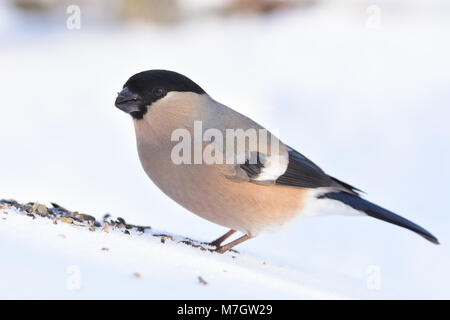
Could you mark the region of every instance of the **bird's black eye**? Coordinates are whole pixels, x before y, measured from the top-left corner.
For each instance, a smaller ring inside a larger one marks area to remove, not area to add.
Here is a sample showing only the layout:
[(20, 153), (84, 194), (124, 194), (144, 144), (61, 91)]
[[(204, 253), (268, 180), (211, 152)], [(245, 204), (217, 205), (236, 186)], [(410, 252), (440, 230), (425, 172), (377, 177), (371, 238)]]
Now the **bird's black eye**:
[(157, 98), (160, 98), (164, 96), (165, 92), (165, 90), (163, 88), (157, 87), (152, 90), (152, 95)]

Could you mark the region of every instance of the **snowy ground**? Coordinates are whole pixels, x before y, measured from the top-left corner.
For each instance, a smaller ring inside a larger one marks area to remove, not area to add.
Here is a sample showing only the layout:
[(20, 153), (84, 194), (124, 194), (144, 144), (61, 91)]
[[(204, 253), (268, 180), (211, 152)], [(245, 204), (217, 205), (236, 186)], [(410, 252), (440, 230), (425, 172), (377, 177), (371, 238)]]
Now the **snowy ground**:
[[(211, 240), (227, 230), (192, 215), (163, 195), (145, 176), (138, 161), (131, 120), (113, 106), (116, 93), (131, 74), (147, 69), (166, 68), (186, 74), (198, 83), (214, 98), (253, 118), (270, 129), (278, 130), (283, 140), (309, 157), (329, 173), (366, 191), (368, 198), (420, 224), (438, 237), (442, 245), (434, 246), (411, 232), (372, 219), (335, 216), (294, 221), (284, 232), (264, 234), (239, 246), (240, 256), (236, 258), (207, 253), (179, 244), (161, 244), (150, 237), (86, 231), (10, 213), (0, 223), (0, 297), (42, 298), (47, 297), (86, 298), (94, 297), (165, 298), (296, 298), (300, 297), (401, 298), (449, 298), (450, 269), (448, 182), (450, 178), (449, 120), (450, 116), (449, 5), (444, 1), (412, 2), (378, 1), (381, 12), (380, 29), (367, 24), (369, 1), (353, 1), (346, 7), (335, 1), (301, 11), (285, 12), (266, 17), (207, 18), (165, 28), (151, 25), (100, 26), (87, 19), (79, 31), (66, 30), (65, 13), (44, 23), (38, 17), (26, 18), (0, 6), (0, 86), (2, 90), (0, 113), (0, 198), (13, 198), (23, 201), (56, 202), (99, 217), (108, 212), (134, 222), (205, 241)], [(81, 290), (69, 290), (66, 286), (69, 266), (78, 266), (81, 273)], [(198, 276), (202, 276), (209, 285), (199, 285)], [(135, 272), (142, 274), (138, 280), (132, 276)]]
[[(62, 222), (55, 224), (49, 219), (39, 217), (33, 218), (13, 208), (0, 210), (1, 254), (15, 263), (2, 263), (1, 273), (3, 278), (1, 298), (38, 298), (42, 299), (91, 298), (153, 299), (176, 298), (208, 299), (212, 297), (235, 298), (298, 298), (333, 299), (345, 297), (336, 284), (323, 282), (297, 270), (272, 265), (261, 259), (235, 253), (230, 253), (223, 255), (203, 251), (168, 239), (163, 244), (159, 238), (152, 236), (154, 230), (143, 233), (133, 231), (128, 235), (111, 227), (106, 232), (101, 228), (92, 232), (86, 227), (70, 225)], [(4, 282), (6, 277), (13, 278), (9, 281)]]

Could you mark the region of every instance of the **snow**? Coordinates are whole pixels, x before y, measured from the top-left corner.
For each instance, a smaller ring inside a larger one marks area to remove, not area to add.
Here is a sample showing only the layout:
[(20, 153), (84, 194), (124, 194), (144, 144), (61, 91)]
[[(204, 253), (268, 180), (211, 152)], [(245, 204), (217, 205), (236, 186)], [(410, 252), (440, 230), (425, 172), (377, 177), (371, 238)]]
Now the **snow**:
[[(0, 5), (0, 85), (2, 92), (0, 115), (0, 198), (12, 198), (22, 201), (54, 202), (99, 217), (107, 212), (133, 222), (208, 242), (228, 231), (190, 213), (170, 200), (149, 181), (138, 163), (132, 120), (113, 106), (116, 94), (130, 75), (140, 71), (155, 68), (171, 69), (187, 75), (200, 85), (216, 100), (232, 107), (282, 136), (282, 140), (321, 166), (326, 172), (367, 192), (367, 198), (421, 225), (438, 237), (442, 245), (434, 246), (411, 232), (367, 217), (331, 216), (295, 220), (281, 232), (266, 233), (239, 246), (240, 255), (236, 258), (203, 252), (181, 244), (159, 243), (150, 236), (93, 233), (70, 226), (58, 225), (9, 212), (6, 220), (0, 220), (0, 241), (2, 260), (0, 267), (0, 298), (40, 298), (119, 298), (449, 298), (450, 269), (448, 183), (450, 176), (449, 120), (450, 82), (449, 6), (446, 1), (411, 2), (393, 1), (377, 2), (381, 10), (381, 28), (366, 27), (368, 1), (352, 1), (344, 6), (337, 0), (304, 10), (283, 12), (266, 17), (203, 18), (167, 27), (138, 24), (98, 26), (93, 20), (83, 20), (81, 30), (66, 30), (65, 11), (44, 23), (37, 17), (27, 19)], [(80, 267), (82, 288), (70, 291), (66, 286), (70, 266)], [(199, 285), (198, 276), (202, 276), (209, 285)], [(138, 280), (132, 276), (136, 271), (143, 275)]]
[[(83, 227), (70, 225), (60, 222), (56, 225), (49, 219), (38, 217), (34, 219), (14, 209), (5, 209), (0, 212), (0, 249), (4, 258), (0, 271), (3, 277), (1, 295), (3, 299), (25, 298), (40, 299), (104, 298), (125, 299), (162, 299), (166, 298), (177, 299), (205, 299), (214, 297), (231, 298), (287, 298), (330, 299), (345, 298), (345, 295), (335, 293), (333, 287), (298, 271), (269, 264), (263, 260), (244, 255), (229, 253), (222, 255), (205, 251), (169, 240), (163, 243), (149, 232), (142, 234), (135, 232), (127, 235), (117, 230), (110, 229), (106, 232), (99, 229), (93, 232)], [(200, 283), (199, 277), (205, 280), (206, 284)]]

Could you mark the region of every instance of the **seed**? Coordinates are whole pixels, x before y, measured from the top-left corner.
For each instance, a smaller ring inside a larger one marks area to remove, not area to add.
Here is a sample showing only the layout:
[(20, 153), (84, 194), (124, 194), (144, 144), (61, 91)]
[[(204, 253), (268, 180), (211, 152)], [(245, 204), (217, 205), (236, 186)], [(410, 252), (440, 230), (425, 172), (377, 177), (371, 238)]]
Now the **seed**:
[(48, 211), (46, 206), (39, 204), (37, 204), (37, 212), (42, 216), (46, 216)]
[(208, 283), (208, 282), (204, 280), (201, 276), (198, 276), (198, 279), (199, 283), (203, 285), (207, 285)]
[(74, 219), (69, 217), (63, 217), (65, 216), (59, 218), (55, 218), (60, 221), (65, 223), (72, 224), (74, 223)]
[(90, 221), (95, 221), (95, 218), (92, 216), (85, 214), (81, 214), (80, 217), (81, 219), (87, 221), (85, 220)]
[(68, 212), (70, 211), (61, 206), (56, 203), (52, 202), (51, 201), (51, 205), (54, 206), (52, 207), (61, 211)]
[(75, 220), (74, 219), (72, 223), (77, 226), (86, 226), (86, 224)]

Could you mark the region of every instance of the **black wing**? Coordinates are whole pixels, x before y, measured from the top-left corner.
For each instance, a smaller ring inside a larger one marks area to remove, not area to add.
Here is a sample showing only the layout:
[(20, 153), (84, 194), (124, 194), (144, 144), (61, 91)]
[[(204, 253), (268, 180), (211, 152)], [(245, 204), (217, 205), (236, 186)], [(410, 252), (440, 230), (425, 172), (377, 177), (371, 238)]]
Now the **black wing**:
[(276, 180), (276, 184), (291, 186), (310, 188), (332, 187), (355, 194), (360, 190), (348, 184), (326, 174), (322, 169), (307, 158), (292, 148), (288, 153), (289, 158), (288, 167), (285, 173)]
[(312, 162), (301, 154), (293, 150), (288, 152), (289, 158), (288, 167), (284, 174), (279, 177), (276, 181), (276, 184), (291, 186), (311, 188), (327, 187), (332, 185), (333, 180), (319, 167)]
[[(275, 184), (295, 187), (308, 188), (334, 187), (342, 191), (345, 191), (353, 194), (357, 194), (358, 189), (346, 183), (340, 181), (328, 175), (319, 167), (300, 153), (292, 149), (288, 153), (289, 160), (288, 162), (288, 166), (285, 172), (275, 180)], [(258, 154), (257, 163), (255, 164), (249, 164), (248, 161), (240, 166), (245, 171), (249, 177), (251, 179), (260, 174), (264, 167)]]

